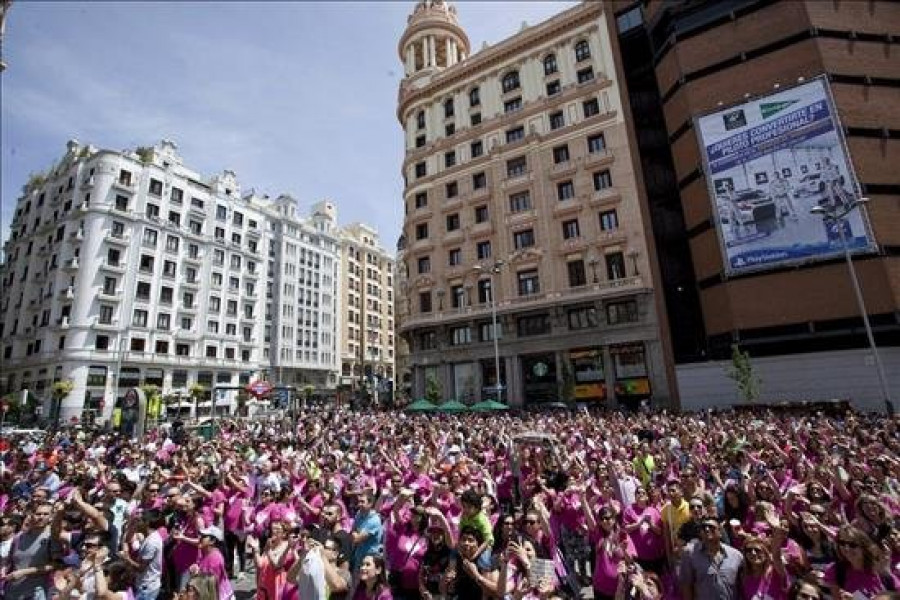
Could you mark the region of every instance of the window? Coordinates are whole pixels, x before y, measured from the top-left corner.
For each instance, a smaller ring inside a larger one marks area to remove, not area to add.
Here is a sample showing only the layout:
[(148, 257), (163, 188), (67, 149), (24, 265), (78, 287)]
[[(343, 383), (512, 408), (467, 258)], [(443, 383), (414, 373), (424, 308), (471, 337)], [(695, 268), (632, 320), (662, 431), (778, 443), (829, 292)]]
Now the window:
[(225, 229), (221, 227), (216, 227), (214, 232), (214, 236), (216, 240), (219, 240), (224, 241), (225, 237)]
[(219, 329), (219, 325), (218, 321), (213, 320), (209, 320), (207, 324), (207, 331), (210, 333), (218, 333)]
[(428, 238), (428, 224), (426, 223), (416, 224), (416, 240), (420, 240)]
[[(100, 350), (105, 350), (109, 348), (109, 336), (105, 335), (97, 335), (95, 339), (95, 349)], [(105, 374), (103, 383), (91, 383), (89, 379), (88, 385), (105, 385)]]
[(166, 277), (175, 277), (177, 268), (175, 261), (164, 261), (163, 276)]
[(156, 196), (161, 196), (163, 189), (163, 182), (152, 178), (151, 177), (149, 185), (149, 194)]
[(211, 296), (209, 300), (209, 311), (217, 313), (221, 311), (221, 299), (216, 296)]
[(192, 318), (188, 317), (181, 317), (181, 329), (188, 331), (192, 330), (193, 323)]
[(476, 140), (471, 143), (470, 148), (471, 156), (473, 159), (479, 157), (483, 155), (483, 142), (480, 140)]
[(204, 201), (201, 199), (192, 196), (191, 201), (191, 206), (196, 208), (203, 209), (205, 205)]
[(451, 330), (451, 345), (462, 345), (471, 343), (471, 330), (467, 325), (462, 327), (456, 327)]
[(138, 327), (146, 327), (147, 323), (148, 311), (140, 309), (134, 309), (133, 316), (132, 325)]
[(449, 199), (457, 197), (458, 193), (458, 183), (455, 181), (446, 184), (445, 189), (446, 198)]
[(238, 227), (242, 227), (243, 225), (243, 214), (239, 212), (234, 212), (232, 222), (234, 226)]
[(426, 144), (426, 136), (424, 135), (419, 135), (418, 137), (417, 135), (415, 142), (415, 146), (418, 148), (424, 147)]
[(478, 87), (474, 87), (469, 92), (469, 107), (475, 107), (480, 105), (480, 91)]
[(598, 134), (587, 137), (588, 153), (597, 153), (605, 151), (606, 148), (605, 137), (603, 133)]
[(598, 114), (600, 112), (598, 99), (594, 98), (583, 101), (583, 110), (584, 118), (588, 118)]
[(158, 234), (157, 230), (149, 229), (145, 229), (143, 233), (142, 244), (146, 247), (155, 248), (157, 244)]
[(444, 159), (445, 164), (445, 168), (449, 168), (456, 165), (456, 151), (449, 151), (445, 152)]
[(415, 164), (415, 174), (417, 178), (425, 177), (427, 174), (427, 167), (425, 161)]
[(145, 213), (148, 218), (155, 219), (159, 219), (160, 210), (158, 205), (150, 203), (146, 205)]
[(168, 221), (176, 227), (180, 227), (180, 221), (181, 217), (180, 213), (175, 212), (170, 210), (168, 217)]
[(177, 253), (179, 249), (179, 245), (180, 239), (176, 237), (171, 235), (167, 235), (166, 246), (166, 250), (169, 252), (173, 252)]
[(482, 260), (489, 259), (492, 253), (491, 248), (491, 241), (481, 241), (476, 244), (476, 251), (478, 260)]
[(147, 255), (141, 255), (139, 265), (139, 270), (143, 272), (152, 273), (154, 269), (154, 257)]
[(612, 187), (611, 175), (609, 170), (603, 170), (593, 174), (594, 189), (598, 191)]
[(525, 191), (512, 194), (509, 198), (510, 212), (515, 213), (531, 209), (530, 196), (530, 192)]
[(114, 310), (112, 306), (108, 305), (100, 305), (99, 323), (107, 325), (112, 324), (113, 314)]
[(558, 200), (561, 201), (570, 200), (575, 198), (575, 192), (574, 183), (571, 181), (565, 181), (557, 184), (557, 190)]
[(216, 347), (211, 345), (207, 345), (206, 348), (205, 356), (208, 358), (216, 358), (217, 354), (217, 349)]
[(223, 280), (223, 275), (221, 272), (217, 272), (213, 271), (211, 275), (211, 282), (214, 287), (221, 287)]
[(501, 82), (502, 86), (502, 90), (504, 94), (510, 92), (519, 88), (520, 84), (519, 75), (517, 71), (511, 71), (503, 76)]
[(533, 229), (522, 230), (513, 234), (514, 242), (514, 246), (516, 250), (534, 246), (535, 244), (535, 239)]
[(160, 295), (159, 300), (160, 304), (171, 305), (173, 301), (173, 288), (168, 286), (162, 286), (160, 290)]
[(565, 126), (565, 122), (564, 115), (562, 111), (556, 111), (558, 112), (551, 113), (549, 117), (551, 130), (555, 130), (561, 128)]
[(473, 113), (470, 117), (471, 126), (473, 127), (477, 126), (482, 122), (482, 118), (480, 113)]
[(527, 170), (527, 158), (523, 156), (507, 160), (507, 177), (512, 178), (521, 176), (525, 174)]
[(111, 236), (120, 239), (124, 238), (125, 232), (124, 223), (116, 221), (112, 222), (112, 227)]
[(554, 164), (559, 164), (563, 163), (568, 162), (570, 157), (569, 150), (567, 145), (564, 145), (553, 148), (553, 158)]
[(543, 60), (543, 67), (545, 76), (548, 76), (558, 72), (558, 68), (557, 61), (555, 54), (548, 54)]
[(607, 324), (613, 325), (623, 323), (631, 323), (639, 321), (637, 302), (633, 300), (628, 301), (612, 302), (606, 305)]
[(506, 131), (506, 143), (509, 144), (523, 139), (525, 130), (524, 131), (524, 126), (519, 126), (512, 129)]
[(241, 269), (242, 258), (240, 255), (236, 254), (231, 255), (230, 265), (232, 269)]
[[(189, 292), (184, 292), (182, 299), (182, 304), (184, 308), (192, 308), (194, 305), (194, 299), (195, 297), (193, 293)], [(186, 327), (185, 329), (190, 329), (190, 327)]]
[(216, 219), (224, 222), (227, 218), (227, 207), (220, 205), (216, 206)]
[(462, 258), (461, 249), (457, 248), (448, 251), (448, 266), (458, 266), (462, 264)]
[(504, 113), (509, 113), (520, 110), (522, 107), (522, 100), (520, 96), (515, 98), (511, 99), (504, 102)]
[(419, 295), (419, 312), (423, 313), (427, 313), (432, 312), (432, 307), (431, 292), (421, 292)]
[(581, 62), (581, 61), (589, 59), (591, 55), (590, 50), (589, 44), (587, 40), (581, 40), (575, 44), (574, 50), (576, 62)]
[(523, 337), (546, 334), (551, 332), (549, 317), (542, 313), (541, 315), (532, 315), (521, 317), (517, 320), (517, 332), (519, 336)]
[(604, 211), (599, 214), (599, 218), (600, 226), (602, 231), (612, 231), (618, 228), (617, 210), (608, 210), (608, 211)]
[(417, 124), (417, 128), (421, 130), (425, 128), (425, 112), (420, 110), (417, 114), (416, 119)]
[(109, 295), (114, 295), (116, 292), (117, 282), (116, 278), (110, 277), (105, 277), (104, 280), (103, 290), (104, 294)]
[[(134, 352), (144, 352), (146, 347), (146, 340), (142, 338), (131, 338), (130, 345), (130, 350)], [(121, 376), (120, 379), (120, 387), (124, 387), (121, 384)]]
[(476, 190), (482, 189), (486, 187), (486, 176), (485, 172), (480, 172), (473, 174), (473, 189)]
[(202, 234), (202, 223), (198, 221), (192, 220), (189, 222), (189, 226), (191, 233), (198, 235)]
[(606, 255), (605, 257), (607, 272), (607, 279), (612, 280), (621, 279), (626, 277), (625, 262), (623, 253), (619, 252), (615, 252)]
[(598, 326), (598, 322), (597, 318), (596, 309), (592, 307), (585, 307), (568, 310), (568, 323), (569, 329), (574, 330), (594, 328)]
[(164, 313), (159, 313), (157, 316), (157, 329), (161, 330), (166, 331), (170, 329), (171, 319), (171, 315)]
[(445, 118), (450, 118), (454, 116), (454, 103), (452, 98), (449, 98), (444, 101), (443, 105), (444, 113)]
[(547, 83), (546, 86), (546, 94), (548, 97), (553, 96), (561, 92), (561, 85), (559, 80), (554, 80)]
[(582, 69), (577, 72), (577, 80), (579, 84), (585, 83), (590, 81), (594, 79), (594, 75), (592, 67), (589, 67)]
[(419, 274), (430, 273), (430, 257), (426, 256), (424, 257), (419, 257), (417, 260), (417, 273)]
[(183, 204), (183, 192), (180, 188), (172, 187), (170, 194), (170, 202), (173, 204)]
[(567, 270), (569, 285), (571, 287), (577, 287), (586, 285), (587, 282), (585, 268), (583, 260), (575, 260), (567, 262)]
[(455, 134), (455, 124), (453, 123), (449, 123), (445, 125), (445, 136), (449, 137)]
[(155, 354), (169, 354), (169, 341), (157, 340), (155, 344)]
[[(190, 352), (190, 344), (176, 344), (176, 356), (189, 356)], [(174, 380), (174, 375), (173, 378)]]
[(477, 284), (478, 294), (478, 302), (482, 304), (490, 302), (492, 296), (491, 279), (487, 278), (488, 279), (480, 279)]
[(446, 231), (451, 232), (460, 229), (460, 218), (458, 213), (453, 214), (447, 215), (446, 220)]
[(562, 227), (563, 235), (564, 239), (573, 239), (579, 237), (580, 233), (579, 228), (579, 224), (577, 219), (573, 219), (562, 222)]
[(420, 192), (415, 195), (415, 208), (418, 209), (423, 208), (427, 206), (427, 192)]
[(475, 207), (474, 211), (475, 223), (482, 223), (488, 221), (489, 217), (489, 213), (487, 205), (483, 205)]

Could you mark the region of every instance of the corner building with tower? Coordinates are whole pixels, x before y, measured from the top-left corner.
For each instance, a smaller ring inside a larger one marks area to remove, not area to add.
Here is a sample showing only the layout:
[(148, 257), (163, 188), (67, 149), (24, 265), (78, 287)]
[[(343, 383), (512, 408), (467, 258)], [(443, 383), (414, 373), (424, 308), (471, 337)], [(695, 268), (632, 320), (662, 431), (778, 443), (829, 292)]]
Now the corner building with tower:
[(437, 0), (426, 0), (416, 5), (397, 49), (406, 71), (399, 90), (397, 115), (404, 132), (404, 226), (398, 245), (398, 332), (409, 346), (407, 393), (417, 399), (439, 384), (442, 397), (471, 401), (498, 396), (515, 407), (559, 400), (631, 405), (650, 398), (657, 407), (675, 404), (667, 325), (655, 287), (657, 266), (630, 120), (619, 60), (614, 52), (615, 24), (600, 2), (585, 2), (473, 54), (453, 5)]

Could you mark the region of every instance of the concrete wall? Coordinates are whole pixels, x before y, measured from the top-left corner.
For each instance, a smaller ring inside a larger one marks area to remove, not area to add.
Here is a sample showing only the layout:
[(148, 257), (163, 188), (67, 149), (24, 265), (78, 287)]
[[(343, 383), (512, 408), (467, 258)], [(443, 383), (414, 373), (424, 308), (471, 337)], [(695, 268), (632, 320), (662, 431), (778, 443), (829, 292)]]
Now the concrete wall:
[[(857, 409), (865, 411), (884, 410), (877, 373), (871, 353), (866, 350), (849, 350), (752, 359), (752, 364), (761, 381), (761, 401), (849, 399)], [(683, 411), (735, 404), (739, 400), (734, 382), (726, 376), (731, 365), (730, 361), (678, 365), (676, 369)], [(900, 406), (900, 348), (879, 348), (879, 354), (888, 378), (890, 395), (896, 406)]]

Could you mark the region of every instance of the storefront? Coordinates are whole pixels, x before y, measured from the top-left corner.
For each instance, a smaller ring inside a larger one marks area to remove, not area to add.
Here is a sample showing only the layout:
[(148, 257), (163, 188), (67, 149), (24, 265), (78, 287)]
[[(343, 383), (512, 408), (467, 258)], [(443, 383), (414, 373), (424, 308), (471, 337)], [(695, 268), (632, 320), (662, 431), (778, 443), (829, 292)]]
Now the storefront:
[(593, 348), (574, 349), (568, 352), (568, 358), (574, 384), (573, 395), (576, 402), (604, 402), (607, 397), (602, 351), (599, 347)]
[(646, 353), (643, 343), (635, 343), (610, 346), (610, 354), (612, 358), (615, 375), (615, 387), (616, 399), (620, 405), (633, 409), (638, 409), (642, 400), (649, 399), (651, 395), (651, 388), (646, 361)]
[(525, 355), (521, 356), (523, 391), (525, 405), (559, 401), (558, 392), (558, 384), (556, 364), (556, 359), (554, 353), (540, 353), (542, 354)]

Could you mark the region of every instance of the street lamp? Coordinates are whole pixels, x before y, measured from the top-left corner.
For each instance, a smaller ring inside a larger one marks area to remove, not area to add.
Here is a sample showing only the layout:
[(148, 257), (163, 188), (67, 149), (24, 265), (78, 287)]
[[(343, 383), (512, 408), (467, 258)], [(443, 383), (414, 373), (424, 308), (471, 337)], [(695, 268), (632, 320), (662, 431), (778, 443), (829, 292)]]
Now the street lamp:
[(504, 263), (502, 260), (497, 260), (488, 270), (478, 264), (472, 269), (478, 272), (482, 272), (487, 271), (490, 278), (490, 297), (492, 317), (492, 326), (493, 330), (492, 335), (494, 351), (496, 388), (498, 402), (502, 402), (502, 385), (500, 377), (500, 363), (498, 339), (497, 314), (495, 296), (495, 286), (494, 275), (499, 274), (500, 270)]
[(813, 207), (810, 212), (821, 216), (826, 224), (836, 226), (849, 272), (858, 307), (862, 317), (869, 346), (873, 355), (886, 411), (891, 416), (894, 412), (894, 407), (891, 400), (886, 375), (877, 348), (870, 324), (861, 289), (846, 238), (844, 226), (847, 215), (870, 199), (861, 197), (841, 207), (834, 203), (827, 205), (818, 205)]

